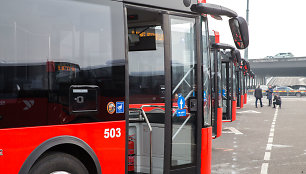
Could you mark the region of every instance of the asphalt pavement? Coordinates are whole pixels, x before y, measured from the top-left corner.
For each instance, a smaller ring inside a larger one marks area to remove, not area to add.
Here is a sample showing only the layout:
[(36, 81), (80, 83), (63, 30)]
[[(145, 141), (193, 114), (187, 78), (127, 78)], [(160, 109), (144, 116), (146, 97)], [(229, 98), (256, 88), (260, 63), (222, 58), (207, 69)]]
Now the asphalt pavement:
[(264, 107), (255, 108), (254, 99), (251, 95), (247, 105), (242, 109), (237, 109), (237, 120), (229, 123), (223, 123), (223, 129), (222, 136), (214, 140), (212, 144), (212, 174), (295, 174), (306, 173), (306, 97), (299, 98), (291, 97), (282, 97), (282, 108), (273, 108), (268, 106), (267, 99), (263, 99)]

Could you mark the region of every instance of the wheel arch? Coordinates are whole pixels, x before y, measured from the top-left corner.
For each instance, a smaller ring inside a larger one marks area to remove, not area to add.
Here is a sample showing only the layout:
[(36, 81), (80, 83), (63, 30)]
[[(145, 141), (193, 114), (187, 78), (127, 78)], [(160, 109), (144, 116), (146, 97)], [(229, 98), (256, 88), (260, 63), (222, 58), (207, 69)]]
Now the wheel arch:
[[(85, 155), (92, 160), (93, 165), (89, 164), (90, 165), (84, 164), (86, 167), (94, 165), (95, 169), (95, 173), (100, 174), (102, 173), (100, 163), (95, 153), (92, 149), (87, 143), (80, 139), (76, 137), (70, 136), (58, 136), (47, 140), (42, 143), (37, 147), (31, 153), (23, 164), (19, 172), (19, 174), (27, 174), (38, 159), (44, 154), (52, 150), (68, 153), (76, 157), (82, 161), (84, 161), (83, 160), (77, 157), (81, 157), (70, 153), (75, 149), (78, 149), (80, 153), (79, 155)], [(65, 149), (70, 149), (66, 151)]]

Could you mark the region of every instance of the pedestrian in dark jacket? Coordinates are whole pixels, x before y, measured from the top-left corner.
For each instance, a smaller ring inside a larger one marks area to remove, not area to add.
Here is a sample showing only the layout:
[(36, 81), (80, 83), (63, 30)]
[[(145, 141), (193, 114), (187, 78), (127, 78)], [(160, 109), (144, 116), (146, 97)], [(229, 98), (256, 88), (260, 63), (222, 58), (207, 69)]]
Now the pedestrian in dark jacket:
[(272, 98), (273, 90), (270, 84), (269, 87), (267, 91), (266, 90), (267, 95), (266, 93), (267, 97), (267, 98), (269, 102), (269, 106), (273, 105), (272, 104)]
[(275, 108), (275, 105), (279, 105), (279, 108), (281, 108), (281, 99), (279, 95), (277, 94), (274, 95), (273, 103), (274, 107), (272, 108)]
[(256, 99), (255, 103), (256, 109), (257, 107), (257, 102), (259, 99), (261, 107), (263, 107), (262, 102), (262, 100), (261, 100), (263, 96), (262, 91), (262, 89), (261, 89), (259, 84), (258, 88), (255, 89), (255, 91), (254, 95)]

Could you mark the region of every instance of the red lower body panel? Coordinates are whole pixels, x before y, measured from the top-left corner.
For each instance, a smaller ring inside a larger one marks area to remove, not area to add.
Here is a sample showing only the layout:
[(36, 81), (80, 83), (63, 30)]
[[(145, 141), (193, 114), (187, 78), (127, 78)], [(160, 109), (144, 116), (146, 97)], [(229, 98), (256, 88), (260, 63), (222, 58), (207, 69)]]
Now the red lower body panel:
[[(31, 152), (41, 144), (51, 138), (65, 135), (77, 137), (85, 142), (92, 148), (99, 160), (103, 174), (124, 173), (125, 171), (125, 134), (126, 130), (125, 121), (113, 121), (111, 122), (104, 122), (63, 125), (20, 128), (4, 129), (0, 130), (0, 147), (3, 151), (3, 154), (0, 158), (1, 173), (18, 173), (21, 167)], [(112, 129), (113, 127), (116, 131), (116, 136), (105, 138), (104, 135), (105, 129)], [(118, 132), (120, 128), (120, 133)]]
[(207, 127), (209, 128), (202, 128), (202, 138), (201, 161), (201, 174), (211, 174), (211, 163), (212, 145), (212, 127)]
[(217, 132), (216, 137), (220, 137), (222, 133), (222, 120), (223, 108), (217, 108)]
[(243, 108), (244, 102), (244, 95), (241, 95), (240, 106), (240, 108)]
[(236, 119), (236, 112), (237, 102), (238, 101), (234, 100), (232, 102), (232, 121), (235, 121)]
[(247, 104), (247, 93), (245, 93), (244, 96), (244, 104)]

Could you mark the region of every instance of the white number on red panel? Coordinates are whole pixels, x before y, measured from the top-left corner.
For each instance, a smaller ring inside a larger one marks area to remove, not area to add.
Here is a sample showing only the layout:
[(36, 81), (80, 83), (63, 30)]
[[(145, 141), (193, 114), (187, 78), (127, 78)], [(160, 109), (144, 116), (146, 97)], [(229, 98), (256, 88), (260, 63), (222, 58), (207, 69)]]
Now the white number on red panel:
[(116, 130), (116, 137), (120, 137), (121, 135), (121, 130), (122, 129), (118, 128)]
[(104, 138), (110, 138), (121, 137), (121, 129), (119, 128), (113, 128), (109, 129), (105, 129), (104, 134)]

